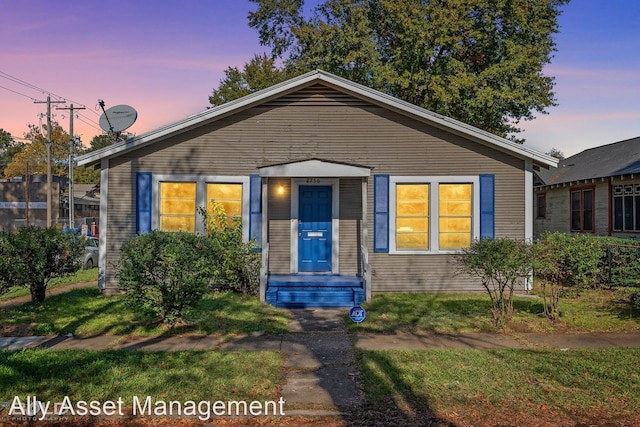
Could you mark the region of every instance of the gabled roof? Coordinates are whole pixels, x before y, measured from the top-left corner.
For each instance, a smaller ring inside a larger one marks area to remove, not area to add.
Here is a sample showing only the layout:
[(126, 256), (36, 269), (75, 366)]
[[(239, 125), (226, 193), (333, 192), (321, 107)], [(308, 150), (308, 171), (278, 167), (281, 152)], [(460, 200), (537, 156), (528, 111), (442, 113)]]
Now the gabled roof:
[(98, 164), (102, 159), (112, 158), (164, 139), (170, 136), (221, 118), (315, 84), (319, 83), (397, 112), (428, 123), (432, 125), (463, 136), (485, 145), (523, 159), (531, 159), (535, 165), (545, 167), (556, 166), (557, 159), (459, 121), (430, 111), (324, 71), (316, 70), (219, 106), (214, 107), (152, 131), (78, 157), (78, 165)]
[(270, 165), (258, 168), (261, 176), (309, 177), (333, 177), (337, 176), (344, 177), (364, 177), (369, 176), (372, 168), (364, 166), (313, 158), (300, 161), (288, 162)]
[(557, 168), (551, 168), (547, 170), (541, 170), (537, 172), (537, 186), (544, 186), (575, 182), (634, 174), (640, 174), (640, 136), (618, 142), (589, 149), (560, 161)]

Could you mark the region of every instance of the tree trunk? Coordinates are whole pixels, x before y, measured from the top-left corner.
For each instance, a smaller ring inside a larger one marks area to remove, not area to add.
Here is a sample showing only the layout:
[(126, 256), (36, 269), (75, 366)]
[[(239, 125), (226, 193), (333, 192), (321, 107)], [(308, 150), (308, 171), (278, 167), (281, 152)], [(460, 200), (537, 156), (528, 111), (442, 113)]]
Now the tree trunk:
[(46, 284), (39, 283), (35, 283), (30, 285), (30, 290), (32, 302), (35, 302), (40, 303), (44, 301), (46, 296)]

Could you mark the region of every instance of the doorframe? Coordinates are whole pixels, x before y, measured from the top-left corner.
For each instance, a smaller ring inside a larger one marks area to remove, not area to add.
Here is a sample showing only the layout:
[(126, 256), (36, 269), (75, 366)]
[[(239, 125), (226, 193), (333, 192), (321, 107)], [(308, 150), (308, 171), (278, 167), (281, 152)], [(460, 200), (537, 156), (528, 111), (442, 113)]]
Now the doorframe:
[[(331, 263), (332, 265), (331, 274), (339, 274), (339, 178), (328, 178), (310, 177), (308, 178), (292, 178), (291, 183), (291, 213), (290, 236), (290, 270), (292, 274), (299, 273), (298, 266), (298, 239), (299, 217), (299, 186), (330, 186), (332, 191), (332, 234)], [(313, 275), (319, 273), (309, 273)]]

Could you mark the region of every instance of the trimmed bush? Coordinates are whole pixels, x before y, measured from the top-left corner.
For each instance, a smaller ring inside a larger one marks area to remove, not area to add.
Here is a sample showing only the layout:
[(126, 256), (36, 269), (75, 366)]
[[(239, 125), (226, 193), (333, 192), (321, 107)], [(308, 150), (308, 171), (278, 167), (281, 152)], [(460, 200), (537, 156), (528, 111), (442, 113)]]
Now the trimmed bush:
[(156, 317), (157, 321), (166, 323), (172, 327), (177, 323), (184, 320), (184, 315), (200, 301), (204, 293), (207, 292), (211, 273), (211, 261), (212, 248), (209, 240), (205, 237), (185, 232), (169, 232), (154, 231), (134, 238), (124, 244), (121, 251), (121, 260), (118, 270), (119, 285), (125, 296), (125, 301), (129, 306), (146, 314)]
[(56, 227), (46, 228), (28, 226), (20, 228), (14, 232), (0, 232), (0, 294), (14, 286), (22, 286), (29, 287), (31, 296), (33, 302), (41, 302), (45, 300), (47, 286), (51, 279), (71, 275), (81, 268), (81, 259), (85, 245), (84, 238), (70, 233), (65, 233)]

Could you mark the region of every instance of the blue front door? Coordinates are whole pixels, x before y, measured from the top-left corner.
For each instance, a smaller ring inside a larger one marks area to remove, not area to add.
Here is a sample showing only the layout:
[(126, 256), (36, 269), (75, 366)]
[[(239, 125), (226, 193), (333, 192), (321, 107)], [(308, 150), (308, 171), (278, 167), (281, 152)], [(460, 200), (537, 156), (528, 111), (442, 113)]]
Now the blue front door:
[(332, 240), (332, 186), (299, 186), (299, 193), (298, 267), (299, 272), (331, 272)]

